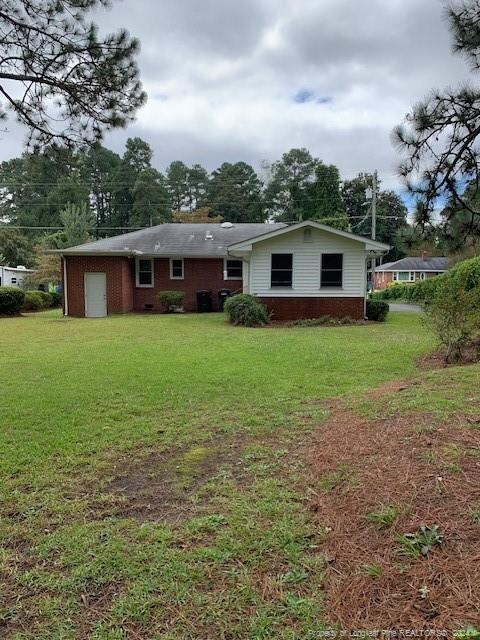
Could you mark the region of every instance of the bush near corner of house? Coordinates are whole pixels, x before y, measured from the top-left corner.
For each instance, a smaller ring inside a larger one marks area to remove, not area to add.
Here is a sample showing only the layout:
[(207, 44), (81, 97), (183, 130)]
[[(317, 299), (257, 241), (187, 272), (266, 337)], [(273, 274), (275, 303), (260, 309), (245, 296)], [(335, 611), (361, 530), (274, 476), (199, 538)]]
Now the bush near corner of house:
[(158, 292), (158, 298), (163, 307), (165, 312), (169, 313), (173, 312), (176, 307), (181, 307), (183, 303), (185, 296), (185, 292), (177, 290), (167, 290)]
[(61, 306), (62, 302), (62, 294), (56, 291), (50, 291), (49, 294), (51, 298), (51, 307), (57, 307)]
[(36, 311), (41, 310), (44, 306), (44, 302), (42, 297), (39, 291), (33, 290), (25, 291), (25, 296), (24, 301), (23, 310), (28, 311)]
[(261, 326), (270, 323), (270, 317), (265, 306), (257, 301), (254, 296), (247, 294), (237, 294), (227, 299), (225, 303), (224, 310), (228, 316), (231, 324), (249, 327)]
[(16, 287), (0, 286), (0, 315), (18, 315), (23, 307), (25, 296), (24, 291)]
[(368, 320), (380, 322), (384, 322), (389, 312), (389, 305), (385, 301), (376, 299), (368, 299), (366, 306), (366, 315)]

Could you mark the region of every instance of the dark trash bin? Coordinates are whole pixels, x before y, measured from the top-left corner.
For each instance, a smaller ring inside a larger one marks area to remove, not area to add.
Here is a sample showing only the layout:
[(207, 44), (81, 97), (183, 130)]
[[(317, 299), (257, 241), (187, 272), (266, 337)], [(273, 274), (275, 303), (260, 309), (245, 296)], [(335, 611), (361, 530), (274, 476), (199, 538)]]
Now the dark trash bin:
[(222, 311), (224, 310), (224, 307), (226, 299), (231, 296), (231, 291), (228, 289), (220, 289), (218, 292), (219, 310)]
[(211, 291), (205, 290), (201, 290), (196, 292), (197, 304), (197, 312), (212, 312), (212, 302)]

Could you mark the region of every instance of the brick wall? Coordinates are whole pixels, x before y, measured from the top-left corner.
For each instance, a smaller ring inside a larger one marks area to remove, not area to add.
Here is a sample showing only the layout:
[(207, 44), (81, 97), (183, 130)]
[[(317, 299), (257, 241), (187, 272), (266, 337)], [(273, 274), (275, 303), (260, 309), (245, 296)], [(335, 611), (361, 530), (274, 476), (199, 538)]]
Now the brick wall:
[(375, 276), (374, 289), (377, 290), (382, 290), (387, 287), (389, 283), (393, 281), (393, 272), (375, 272)]
[(84, 274), (88, 272), (105, 272), (107, 285), (107, 313), (125, 313), (133, 310), (133, 261), (125, 257), (115, 256), (108, 257), (96, 256), (69, 256), (64, 258), (66, 264), (67, 278), (68, 313), (73, 316), (85, 316), (85, 303)]
[(350, 317), (354, 319), (364, 319), (364, 298), (346, 298), (332, 297), (328, 298), (304, 297), (266, 297), (257, 299), (265, 305), (272, 314), (272, 320), (283, 321), (312, 318), (328, 315), (334, 317)]
[(186, 311), (197, 311), (196, 292), (203, 289), (212, 291), (213, 310), (218, 310), (218, 291), (224, 288), (235, 292), (242, 289), (242, 280), (223, 280), (224, 259), (184, 259), (184, 280), (170, 280), (170, 267), (168, 258), (154, 259), (154, 288), (137, 288), (135, 282), (135, 259), (116, 256), (66, 256), (68, 293), (68, 314), (74, 316), (84, 316), (85, 311), (84, 302), (84, 272), (105, 272), (107, 280), (107, 313), (123, 313), (131, 311), (145, 311), (145, 305), (153, 305), (153, 311), (163, 311), (162, 307), (158, 300), (158, 292), (162, 290), (180, 290), (186, 293), (184, 307)]
[(208, 290), (212, 291), (213, 310), (218, 310), (218, 291), (224, 288), (234, 292), (242, 289), (242, 280), (223, 280), (223, 273), (224, 263), (222, 258), (202, 259), (184, 258), (184, 280), (170, 280), (170, 267), (168, 258), (154, 260), (154, 288), (134, 288), (134, 310), (143, 311), (145, 304), (154, 304), (153, 311), (162, 311), (162, 307), (158, 300), (158, 292), (162, 290), (179, 290), (185, 292), (184, 309), (190, 312), (197, 311), (196, 292), (200, 290)]

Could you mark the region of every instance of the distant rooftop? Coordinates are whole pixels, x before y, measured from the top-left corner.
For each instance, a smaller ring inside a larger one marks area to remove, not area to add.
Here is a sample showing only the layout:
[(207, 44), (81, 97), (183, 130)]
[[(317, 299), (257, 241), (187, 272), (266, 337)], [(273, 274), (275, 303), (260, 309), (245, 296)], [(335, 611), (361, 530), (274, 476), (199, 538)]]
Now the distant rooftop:
[(377, 266), (375, 270), (378, 272), (403, 271), (417, 271), (440, 272), (448, 271), (449, 265), (449, 259), (445, 257), (406, 257), (396, 261)]

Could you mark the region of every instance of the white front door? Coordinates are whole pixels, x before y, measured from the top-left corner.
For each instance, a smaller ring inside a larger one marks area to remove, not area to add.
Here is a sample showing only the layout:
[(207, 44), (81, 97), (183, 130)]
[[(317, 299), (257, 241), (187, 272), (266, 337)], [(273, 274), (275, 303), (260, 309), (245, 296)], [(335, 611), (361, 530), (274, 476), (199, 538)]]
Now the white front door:
[(103, 317), (107, 315), (106, 277), (106, 273), (101, 273), (87, 272), (85, 275), (85, 317)]

